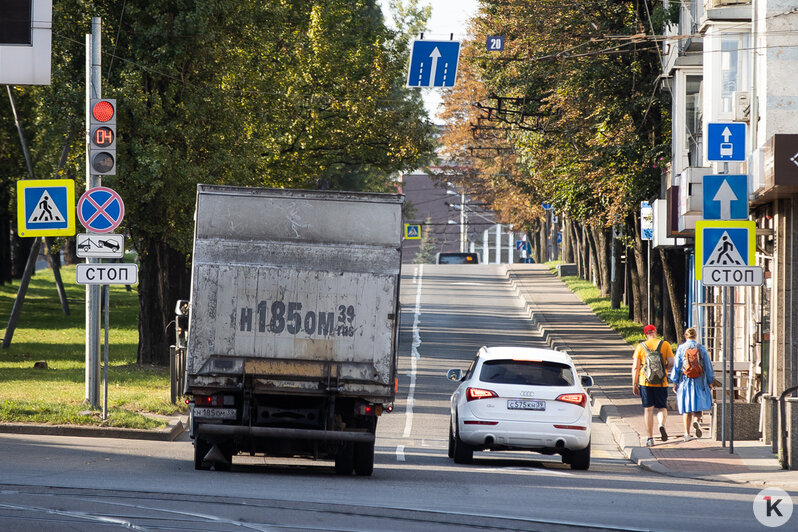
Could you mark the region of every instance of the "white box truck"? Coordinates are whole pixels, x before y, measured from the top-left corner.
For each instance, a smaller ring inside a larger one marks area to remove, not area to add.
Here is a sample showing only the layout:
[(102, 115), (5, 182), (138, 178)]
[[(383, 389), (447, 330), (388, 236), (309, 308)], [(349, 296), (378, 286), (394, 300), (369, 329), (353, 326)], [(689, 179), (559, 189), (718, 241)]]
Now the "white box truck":
[(377, 417), (392, 408), (396, 386), (403, 195), (198, 185), (190, 302), (177, 302), (178, 350), (185, 349), (185, 393), (189, 396), (190, 434), (194, 442), (194, 468), (226, 470), (237, 453), (334, 459), (337, 474), (372, 475)]

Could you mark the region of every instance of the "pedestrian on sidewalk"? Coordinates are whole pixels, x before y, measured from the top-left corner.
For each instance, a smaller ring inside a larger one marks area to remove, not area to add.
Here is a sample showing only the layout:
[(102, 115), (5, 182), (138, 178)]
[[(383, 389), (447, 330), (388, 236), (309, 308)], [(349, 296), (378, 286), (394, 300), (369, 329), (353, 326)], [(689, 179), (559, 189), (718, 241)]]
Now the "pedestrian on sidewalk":
[(633, 379), (633, 391), (635, 395), (639, 395), (644, 409), (644, 419), (647, 432), (646, 447), (654, 446), (653, 431), (655, 409), (662, 441), (668, 441), (668, 436), (665, 427), (667, 416), (667, 401), (669, 385), (667, 375), (673, 366), (674, 356), (670, 343), (658, 339), (657, 330), (654, 325), (649, 324), (644, 327), (643, 331), (646, 339), (638, 344), (635, 350), (632, 375)]
[(704, 346), (697, 341), (697, 330), (691, 326), (684, 332), (685, 342), (678, 347), (675, 358), (675, 363), (670, 375), (673, 389), (676, 394), (679, 414), (682, 414), (685, 428), (684, 441), (691, 440), (691, 427), (695, 429), (695, 436), (699, 438), (704, 434), (701, 427), (703, 412), (712, 408), (712, 384), (714, 380), (714, 373), (708, 352)]

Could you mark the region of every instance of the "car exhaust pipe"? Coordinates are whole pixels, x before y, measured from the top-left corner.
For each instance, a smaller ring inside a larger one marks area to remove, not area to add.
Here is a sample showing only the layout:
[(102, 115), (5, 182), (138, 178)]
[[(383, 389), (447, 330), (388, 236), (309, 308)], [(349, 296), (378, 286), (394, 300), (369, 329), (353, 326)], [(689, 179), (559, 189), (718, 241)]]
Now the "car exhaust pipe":
[(488, 446), (492, 446), (495, 442), (495, 437), (492, 435), (487, 435), (485, 439), (485, 445)]
[(560, 439), (559, 438), (556, 442), (555, 447), (558, 449), (562, 449), (565, 447), (565, 443), (564, 440)]

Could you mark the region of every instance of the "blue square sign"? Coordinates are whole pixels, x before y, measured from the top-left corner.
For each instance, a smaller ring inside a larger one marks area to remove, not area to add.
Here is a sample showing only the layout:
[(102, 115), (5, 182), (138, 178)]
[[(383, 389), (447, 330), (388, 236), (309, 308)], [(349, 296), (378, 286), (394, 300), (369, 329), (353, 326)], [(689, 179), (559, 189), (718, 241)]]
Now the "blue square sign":
[(454, 86), (456, 78), (459, 58), (460, 41), (431, 41), (417, 40), (413, 42), (407, 82), (407, 87), (449, 87)]
[(748, 175), (706, 175), (703, 179), (703, 220), (746, 220), (748, 216)]
[(733, 123), (711, 123), (707, 124), (707, 161), (744, 161), (746, 158), (746, 127), (745, 123), (731, 122)]

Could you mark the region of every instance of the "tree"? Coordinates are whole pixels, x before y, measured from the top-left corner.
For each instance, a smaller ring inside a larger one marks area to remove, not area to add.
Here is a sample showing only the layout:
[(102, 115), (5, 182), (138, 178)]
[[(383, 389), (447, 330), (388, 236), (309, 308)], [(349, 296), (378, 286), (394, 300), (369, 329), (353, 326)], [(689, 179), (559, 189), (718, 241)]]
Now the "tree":
[(416, 264), (435, 263), (436, 259), (436, 249), (437, 251), (436, 241), (431, 233), (432, 222), (431, 218), (428, 217), (425, 222), (420, 241), (420, 247), (413, 261)]

